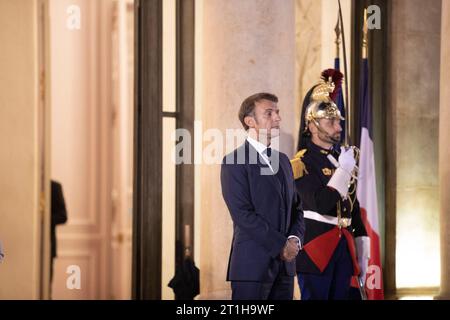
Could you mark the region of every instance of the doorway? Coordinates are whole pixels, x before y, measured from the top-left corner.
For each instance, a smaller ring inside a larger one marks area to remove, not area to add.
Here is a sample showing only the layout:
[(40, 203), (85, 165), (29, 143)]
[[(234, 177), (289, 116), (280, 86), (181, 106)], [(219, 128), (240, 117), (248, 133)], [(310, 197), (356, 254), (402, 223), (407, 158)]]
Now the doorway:
[(61, 184), (68, 218), (66, 223), (56, 226), (57, 256), (54, 260), (51, 294), (52, 299), (131, 299), (131, 270), (133, 147), (134, 27), (134, 0), (78, 1), (49, 0), (50, 32), (49, 42), (51, 74), (49, 78), (51, 113), (51, 178)]
[[(179, 128), (187, 129), (193, 138), (194, 126), (194, 43), (194, 18), (195, 0), (146, 0), (139, 3), (136, 14), (136, 49), (135, 124), (134, 159), (135, 177), (134, 187), (133, 266), (133, 299), (174, 299), (173, 292), (166, 286), (175, 273), (175, 269), (183, 260), (186, 254), (194, 255), (194, 163), (175, 164), (172, 158), (177, 140), (175, 130)], [(193, 155), (194, 143), (189, 148)]]

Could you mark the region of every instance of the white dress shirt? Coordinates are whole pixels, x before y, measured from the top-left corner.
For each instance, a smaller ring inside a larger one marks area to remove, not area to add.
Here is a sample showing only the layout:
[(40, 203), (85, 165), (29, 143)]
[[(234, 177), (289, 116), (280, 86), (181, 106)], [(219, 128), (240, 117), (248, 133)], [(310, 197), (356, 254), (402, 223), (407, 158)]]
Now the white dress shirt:
[(249, 136), (248, 135), (247, 140), (252, 146), (253, 146), (264, 161), (269, 167), (270, 168), (273, 173), (274, 171), (266, 154), (265, 153), (266, 149), (269, 147), (258, 141)]

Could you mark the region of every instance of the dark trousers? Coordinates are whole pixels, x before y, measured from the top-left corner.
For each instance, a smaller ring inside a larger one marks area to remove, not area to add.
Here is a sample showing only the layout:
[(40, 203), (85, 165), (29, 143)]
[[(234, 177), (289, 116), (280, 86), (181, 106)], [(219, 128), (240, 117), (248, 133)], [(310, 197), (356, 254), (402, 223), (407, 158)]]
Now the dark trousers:
[(322, 274), (297, 273), (302, 300), (345, 300), (349, 299), (349, 291), (351, 282), (351, 278), (353, 274), (353, 265), (347, 243), (346, 238), (342, 237), (328, 265)]
[(232, 295), (232, 300), (293, 300), (294, 277), (286, 274), (284, 264), (280, 262), (278, 264), (278, 272), (273, 279), (261, 282), (245, 281), (231, 281)]

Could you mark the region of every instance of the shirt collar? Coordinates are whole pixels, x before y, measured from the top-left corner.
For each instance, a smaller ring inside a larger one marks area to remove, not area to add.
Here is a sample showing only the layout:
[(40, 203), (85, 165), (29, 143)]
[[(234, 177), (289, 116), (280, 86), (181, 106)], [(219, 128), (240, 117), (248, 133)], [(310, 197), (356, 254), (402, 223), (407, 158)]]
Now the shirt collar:
[(257, 151), (259, 153), (263, 154), (264, 152), (268, 147), (262, 143), (256, 140), (249, 136), (248, 135), (247, 140)]

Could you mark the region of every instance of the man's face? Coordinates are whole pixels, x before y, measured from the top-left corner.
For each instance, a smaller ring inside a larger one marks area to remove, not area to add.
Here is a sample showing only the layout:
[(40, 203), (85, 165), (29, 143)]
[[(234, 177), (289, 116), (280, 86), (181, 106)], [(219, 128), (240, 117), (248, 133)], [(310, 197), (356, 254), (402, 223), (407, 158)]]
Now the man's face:
[(254, 113), (254, 117), (248, 117), (247, 125), (250, 127), (250, 130), (254, 129), (258, 135), (260, 141), (263, 142), (265, 138), (270, 143), (270, 139), (279, 135), (280, 124), (281, 120), (277, 103), (264, 99), (255, 103)]
[(315, 124), (311, 123), (309, 124), (311, 133), (316, 136), (319, 140), (327, 144), (335, 144), (340, 142), (341, 136), (342, 128), (340, 124), (340, 119), (335, 118), (333, 119), (321, 119), (318, 121), (320, 126), (322, 130), (318, 129)]

